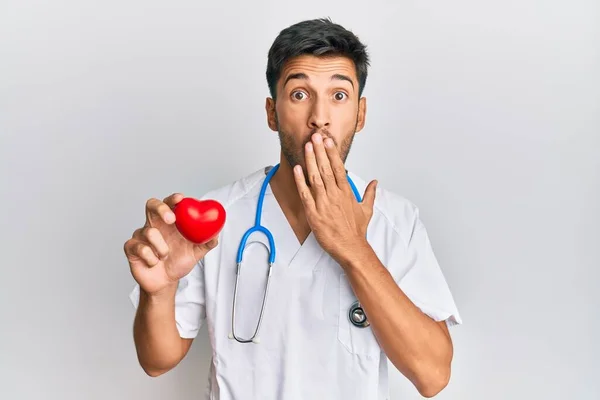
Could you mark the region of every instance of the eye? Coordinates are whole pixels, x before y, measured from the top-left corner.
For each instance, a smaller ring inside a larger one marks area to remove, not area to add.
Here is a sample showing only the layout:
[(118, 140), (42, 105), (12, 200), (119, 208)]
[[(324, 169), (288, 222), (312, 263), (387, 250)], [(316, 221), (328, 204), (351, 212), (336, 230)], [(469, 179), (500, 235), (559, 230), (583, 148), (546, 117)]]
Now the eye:
[(347, 96), (344, 92), (336, 92), (334, 96), (335, 100), (339, 101), (343, 101)]
[(292, 98), (295, 100), (300, 101), (304, 100), (307, 96), (303, 91), (296, 91), (292, 92)]

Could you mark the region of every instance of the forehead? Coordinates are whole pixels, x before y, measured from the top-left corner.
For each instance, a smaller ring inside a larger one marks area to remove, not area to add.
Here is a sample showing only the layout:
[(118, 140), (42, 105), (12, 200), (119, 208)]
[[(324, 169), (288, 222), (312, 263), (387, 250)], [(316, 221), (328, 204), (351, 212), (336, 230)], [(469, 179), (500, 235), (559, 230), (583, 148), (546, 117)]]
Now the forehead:
[(342, 56), (324, 56), (302, 55), (286, 61), (282, 69), (279, 81), (281, 83), (285, 82), (287, 76), (292, 74), (303, 73), (311, 80), (317, 81), (321, 79), (329, 80), (332, 75), (337, 74), (345, 75), (352, 79), (353, 82), (357, 83), (355, 64), (350, 58)]

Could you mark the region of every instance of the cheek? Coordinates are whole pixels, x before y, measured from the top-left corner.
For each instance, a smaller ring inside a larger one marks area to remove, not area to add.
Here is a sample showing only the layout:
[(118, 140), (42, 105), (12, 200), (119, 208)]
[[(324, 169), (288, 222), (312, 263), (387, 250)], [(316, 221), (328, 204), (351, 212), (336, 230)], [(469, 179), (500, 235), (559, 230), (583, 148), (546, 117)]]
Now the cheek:
[(344, 109), (340, 108), (332, 115), (332, 121), (334, 121), (333, 125), (332, 134), (335, 138), (338, 144), (341, 144), (349, 135), (354, 134), (355, 129), (357, 120), (357, 109), (350, 110), (349, 108)]
[(308, 115), (308, 107), (303, 107), (302, 105), (296, 104), (297, 105), (286, 104), (286, 102), (283, 102), (276, 108), (279, 119), (280, 124), (283, 125), (292, 126), (302, 124), (306, 119)]
[(339, 121), (340, 126), (346, 126), (351, 125), (356, 121), (358, 109), (349, 105), (344, 105), (337, 108), (333, 111), (334, 120)]

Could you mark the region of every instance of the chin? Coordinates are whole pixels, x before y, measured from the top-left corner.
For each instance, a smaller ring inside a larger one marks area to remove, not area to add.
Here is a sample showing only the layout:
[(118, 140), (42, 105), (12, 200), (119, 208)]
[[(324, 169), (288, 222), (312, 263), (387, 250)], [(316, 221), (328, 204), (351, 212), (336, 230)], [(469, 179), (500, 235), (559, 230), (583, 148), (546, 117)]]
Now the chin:
[(288, 154), (284, 152), (283, 154), (285, 159), (292, 169), (297, 165), (300, 165), (305, 172), (306, 169), (306, 164), (303, 156), (297, 156)]

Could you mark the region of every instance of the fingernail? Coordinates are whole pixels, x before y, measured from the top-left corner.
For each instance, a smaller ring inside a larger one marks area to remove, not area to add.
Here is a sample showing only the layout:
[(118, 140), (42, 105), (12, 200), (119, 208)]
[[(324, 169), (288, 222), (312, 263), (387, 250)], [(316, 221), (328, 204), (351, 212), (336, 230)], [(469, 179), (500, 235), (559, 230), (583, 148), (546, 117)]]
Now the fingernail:
[(315, 134), (314, 137), (316, 143), (320, 143), (322, 142), (322, 138), (321, 134)]
[(308, 151), (312, 151), (313, 149), (312, 143), (308, 142), (310, 143), (307, 143), (307, 149)]
[(331, 138), (327, 138), (325, 141), (325, 146), (329, 148), (333, 147), (333, 143), (334, 144), (332, 139)]

